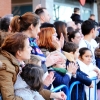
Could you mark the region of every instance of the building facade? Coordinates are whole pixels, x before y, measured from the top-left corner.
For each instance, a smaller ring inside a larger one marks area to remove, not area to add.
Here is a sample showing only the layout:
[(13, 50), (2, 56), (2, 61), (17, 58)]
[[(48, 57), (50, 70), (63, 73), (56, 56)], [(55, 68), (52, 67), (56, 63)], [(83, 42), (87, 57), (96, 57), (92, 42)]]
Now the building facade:
[[(1, 12), (1, 16), (5, 14), (8, 14), (9, 12), (9, 11), (15, 15), (21, 15), (26, 12), (28, 11), (33, 12), (34, 12), (34, 10), (37, 4), (41, 4), (42, 6), (47, 8), (52, 18), (51, 21), (52, 23), (55, 20), (61, 20), (66, 21), (66, 22), (71, 20), (70, 17), (73, 12), (74, 7), (79, 7), (81, 12), (81, 19), (84, 20), (88, 19), (90, 15), (91, 14), (95, 14), (96, 18), (96, 21), (100, 21), (100, 16), (98, 12), (99, 10), (100, 12), (100, 0), (98, 0), (96, 3), (95, 0), (86, 0), (86, 4), (83, 6), (81, 6), (79, 0), (2, 0), (0, 1), (5, 2), (5, 7), (6, 5), (5, 9), (9, 9), (8, 13), (6, 13), (7, 10), (2, 11), (4, 10), (0, 11), (2, 12), (6, 12), (3, 14)], [(10, 3), (10, 4), (8, 3), (9, 1)], [(10, 7), (7, 6), (9, 5)], [(98, 10), (96, 9), (98, 8)], [(98, 7), (97, 6), (98, 4)]]

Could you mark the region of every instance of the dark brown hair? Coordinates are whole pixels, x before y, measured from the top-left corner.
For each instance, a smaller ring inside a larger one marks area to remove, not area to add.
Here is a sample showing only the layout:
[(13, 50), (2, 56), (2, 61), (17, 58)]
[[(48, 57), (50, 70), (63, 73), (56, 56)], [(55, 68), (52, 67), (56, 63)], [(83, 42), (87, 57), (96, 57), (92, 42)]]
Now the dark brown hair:
[(80, 10), (79, 8), (75, 7), (74, 10), (75, 13)]
[(35, 14), (39, 15), (39, 16), (43, 13), (45, 12), (42, 10), (47, 9), (45, 7), (41, 7), (41, 8), (36, 9)]
[(35, 27), (38, 23), (39, 25), (39, 16), (30, 12), (28, 12), (26, 13), (21, 16), (15, 16), (12, 20), (10, 25), (12, 30), (10, 31), (15, 32), (19, 32), (26, 31), (29, 27), (31, 24)]
[(6, 38), (1, 46), (2, 50), (4, 50), (10, 53), (14, 56), (15, 56), (18, 50), (23, 50), (25, 46), (25, 41), (28, 37), (22, 33), (14, 33), (16, 34), (11, 34), (8, 36)]
[(79, 47), (76, 43), (70, 42), (65, 42), (64, 44), (63, 51), (65, 51), (69, 53), (71, 52), (75, 53), (76, 51)]
[(62, 32), (62, 34), (63, 34), (65, 42), (66, 41), (68, 41), (67, 34), (67, 24), (65, 22), (61, 21), (58, 21), (54, 22), (54, 25), (58, 36), (57, 36), (59, 40)]
[(43, 83), (42, 79), (43, 77), (43, 73), (44, 75), (43, 71), (44, 70), (40, 67), (36, 65), (30, 64), (26, 64), (24, 68), (22, 70), (21, 76), (23, 80), (24, 78), (24, 80), (29, 86), (31, 90), (38, 91), (41, 89), (42, 89)]
[(79, 33), (79, 29), (76, 29), (76, 30), (70, 33), (68, 33), (68, 41), (71, 42), (72, 42), (72, 37), (74, 39), (77, 33)]

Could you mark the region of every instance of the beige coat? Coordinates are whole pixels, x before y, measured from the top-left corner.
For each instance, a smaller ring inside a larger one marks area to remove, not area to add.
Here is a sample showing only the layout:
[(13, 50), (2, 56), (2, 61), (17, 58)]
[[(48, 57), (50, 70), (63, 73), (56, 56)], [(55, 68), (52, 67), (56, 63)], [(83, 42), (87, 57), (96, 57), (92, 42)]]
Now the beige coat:
[(2, 94), (3, 100), (21, 100), (23, 99), (19, 97), (14, 95), (14, 89), (13, 84), (15, 83), (17, 76), (17, 75), (19, 71), (19, 65), (17, 60), (14, 56), (9, 53), (5, 51), (2, 51), (0, 54), (0, 59), (1, 63), (0, 66), (1, 64), (0, 69), (0, 90)]

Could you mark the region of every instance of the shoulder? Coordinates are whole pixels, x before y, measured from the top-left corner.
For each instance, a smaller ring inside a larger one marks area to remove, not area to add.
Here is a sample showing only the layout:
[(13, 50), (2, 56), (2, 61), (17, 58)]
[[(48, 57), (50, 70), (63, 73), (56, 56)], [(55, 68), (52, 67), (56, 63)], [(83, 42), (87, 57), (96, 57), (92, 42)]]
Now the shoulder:
[(92, 39), (91, 42), (91, 46), (92, 44), (94, 48), (98, 47), (98, 45), (96, 41), (97, 40)]
[(15, 95), (16, 95), (23, 98), (23, 100), (34, 100), (33, 97), (33, 96), (32, 92), (28, 89), (23, 88), (15, 91)]
[(82, 39), (79, 44), (79, 48), (86, 47), (87, 47), (87, 44), (86, 44), (84, 39)]
[(6, 57), (0, 54), (0, 58), (1, 64), (0, 63), (1, 67), (0, 65), (0, 70), (3, 70), (4, 69), (9, 72), (15, 73), (15, 67), (10, 60)]

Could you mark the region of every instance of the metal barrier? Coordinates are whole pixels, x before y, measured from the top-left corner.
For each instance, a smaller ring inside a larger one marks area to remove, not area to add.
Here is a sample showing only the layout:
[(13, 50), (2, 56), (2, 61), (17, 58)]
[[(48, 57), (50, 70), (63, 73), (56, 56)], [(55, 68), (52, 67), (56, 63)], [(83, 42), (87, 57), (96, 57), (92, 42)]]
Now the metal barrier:
[[(66, 100), (71, 100), (71, 95), (73, 87), (76, 85), (76, 100), (78, 100), (78, 84), (80, 84), (80, 82), (78, 81), (74, 82), (71, 84), (71, 85), (69, 89), (69, 99)], [(94, 81), (95, 81), (95, 89), (94, 96), (94, 100), (96, 100), (96, 83), (97, 77), (94, 77), (90, 79)], [(90, 87), (89, 89), (89, 100), (90, 100)]]
[(57, 92), (61, 90), (62, 89), (64, 89), (64, 93), (66, 94), (67, 98), (67, 100), (69, 100), (69, 90), (67, 86), (65, 85), (61, 85), (51, 90), (53, 92)]

